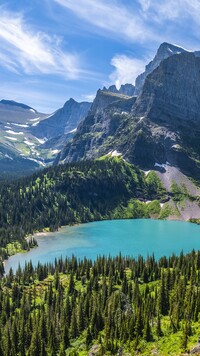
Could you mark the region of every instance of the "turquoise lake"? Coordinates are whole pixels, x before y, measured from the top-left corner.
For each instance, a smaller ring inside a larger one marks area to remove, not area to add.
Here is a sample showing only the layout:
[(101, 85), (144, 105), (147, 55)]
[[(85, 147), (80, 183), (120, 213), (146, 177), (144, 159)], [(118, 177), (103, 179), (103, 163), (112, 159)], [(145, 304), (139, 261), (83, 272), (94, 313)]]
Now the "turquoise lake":
[(200, 249), (200, 226), (195, 224), (185, 222), (173, 221), (165, 221), (140, 219), (138, 220), (121, 220), (94, 222), (71, 227), (64, 227), (58, 232), (50, 233), (45, 236), (38, 236), (37, 241), (39, 246), (26, 253), (20, 253), (10, 257), (5, 263), (5, 269), (7, 274), (11, 266), (16, 271), (19, 263), (23, 267), (26, 261), (32, 260), (33, 265), (37, 265), (38, 261), (42, 263), (49, 262), (53, 262), (55, 258), (70, 256), (73, 254), (80, 258), (86, 257), (93, 260), (99, 255), (116, 255), (120, 252), (124, 255), (128, 255), (136, 257), (140, 254), (145, 257), (149, 254), (155, 253), (156, 259), (164, 255), (168, 256), (174, 253), (178, 254), (182, 251), (189, 252), (193, 249), (197, 250)]

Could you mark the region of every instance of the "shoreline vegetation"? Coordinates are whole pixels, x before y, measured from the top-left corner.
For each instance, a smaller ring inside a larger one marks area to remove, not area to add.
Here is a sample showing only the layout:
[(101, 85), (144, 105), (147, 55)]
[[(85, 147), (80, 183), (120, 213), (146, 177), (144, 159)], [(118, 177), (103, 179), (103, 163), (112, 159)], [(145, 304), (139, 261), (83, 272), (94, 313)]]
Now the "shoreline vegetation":
[[(47, 236), (48, 238), (48, 235), (54, 233), (58, 233), (67, 227), (71, 227), (80, 226), (83, 224), (85, 224), (93, 222), (97, 222), (99, 221), (90, 221), (92, 222), (82, 223), (77, 223), (72, 225), (72, 224), (59, 227), (58, 229), (54, 231), (50, 231), (50, 229), (48, 228), (43, 229), (42, 231), (38, 231), (32, 234), (33, 235), (28, 235), (25, 237), (26, 241), (28, 241), (31, 243), (28, 245), (28, 249), (22, 249), (20, 243), (17, 241), (12, 244), (8, 244), (12, 246), (16, 244), (19, 247), (17, 248), (12, 250), (13, 252), (14, 253), (8, 254), (7, 253), (7, 257), (4, 261), (3, 259), (3, 266), (5, 262), (5, 261), (9, 259), (9, 257), (13, 256), (14, 254), (21, 253), (26, 253), (31, 250), (30, 249), (38, 247), (39, 243), (37, 240), (37, 237), (43, 236)], [(199, 225), (199, 223), (195, 221), (183, 221), (181, 222), (185, 222), (189, 223), (190, 222)], [(155, 217), (151, 217), (153, 218), (148, 218), (146, 219), (157, 220), (167, 220), (165, 219), (155, 219)], [(116, 219), (118, 220), (127, 220), (126, 217), (125, 219)], [(109, 220), (112, 221), (117, 220), (115, 219)], [(171, 221), (174, 221), (176, 219), (171, 219)], [(138, 220), (136, 219), (129, 219), (132, 220)], [(177, 219), (176, 221), (181, 221)], [(98, 220), (100, 221), (98, 222), (102, 221), (104, 220)], [(108, 221), (108, 219), (105, 220)]]
[[(56, 231), (62, 226), (67, 226), (95, 221), (121, 219), (153, 218), (178, 220), (182, 219), (181, 211), (185, 205), (185, 198), (193, 201), (196, 197), (190, 197), (186, 188), (182, 189), (174, 183), (170, 195), (164, 187), (160, 179), (155, 172), (151, 171), (146, 175), (141, 170), (117, 157), (105, 157), (98, 160), (67, 164), (48, 168), (29, 177), (1, 185), (0, 190), (0, 256), (2, 261), (10, 255), (8, 246), (12, 245), (12, 251), (19, 251), (19, 245), (15, 247), (18, 241), (21, 245), (21, 250), (26, 250), (32, 246), (27, 246), (26, 236), (31, 236), (36, 232)], [(18, 209), (13, 208), (17, 199)], [(199, 222), (192, 218), (192, 222)]]

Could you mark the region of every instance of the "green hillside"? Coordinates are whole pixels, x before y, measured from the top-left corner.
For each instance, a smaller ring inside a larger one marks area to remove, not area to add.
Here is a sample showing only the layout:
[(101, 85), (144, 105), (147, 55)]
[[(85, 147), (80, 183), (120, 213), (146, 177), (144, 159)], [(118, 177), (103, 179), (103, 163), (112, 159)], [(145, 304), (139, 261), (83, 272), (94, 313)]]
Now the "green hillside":
[(8, 243), (17, 240), (23, 242), (25, 235), (48, 228), (50, 231), (57, 230), (60, 226), (97, 220), (119, 218), (135, 218), (150, 217), (151, 213), (159, 215), (160, 211), (160, 207), (158, 203), (144, 204), (144, 200), (166, 199), (166, 192), (155, 173), (150, 173), (146, 178), (142, 171), (119, 158), (111, 158), (107, 157), (100, 160), (83, 162), (57, 166), (46, 169), (32, 176), (9, 183), (0, 184), (0, 246), (5, 248)]

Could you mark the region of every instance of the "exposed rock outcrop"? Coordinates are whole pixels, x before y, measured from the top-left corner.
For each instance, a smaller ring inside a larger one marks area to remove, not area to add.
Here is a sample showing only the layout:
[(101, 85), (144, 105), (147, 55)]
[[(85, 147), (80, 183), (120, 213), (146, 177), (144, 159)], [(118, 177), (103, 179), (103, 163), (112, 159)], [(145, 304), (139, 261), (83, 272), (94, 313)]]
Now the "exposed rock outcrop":
[(122, 154), (124, 158), (144, 169), (152, 169), (156, 163), (161, 165), (168, 162), (172, 165), (179, 167), (182, 172), (200, 180), (200, 146), (199, 142), (200, 126), (200, 59), (194, 53), (183, 51), (164, 60), (147, 76), (142, 90), (137, 99), (103, 91), (99, 91), (88, 115), (78, 128), (73, 140), (65, 148), (59, 157), (60, 161), (68, 162), (98, 157), (111, 151), (116, 150)]

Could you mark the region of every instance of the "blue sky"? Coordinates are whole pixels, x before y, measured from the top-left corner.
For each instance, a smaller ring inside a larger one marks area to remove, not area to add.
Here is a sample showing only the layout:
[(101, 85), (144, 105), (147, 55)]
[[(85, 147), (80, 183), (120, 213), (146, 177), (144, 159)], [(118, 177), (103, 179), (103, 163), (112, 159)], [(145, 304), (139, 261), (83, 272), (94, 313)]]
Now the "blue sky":
[(136, 76), (143, 71), (145, 66), (154, 55), (160, 43), (165, 41), (176, 44), (192, 50), (200, 50), (200, 0), (40, 0), (0, 0), (0, 98), (16, 100), (34, 107), (39, 111), (50, 113), (59, 108), (71, 97), (79, 101), (92, 100), (98, 88), (112, 84), (118, 85), (128, 82), (134, 83)]

